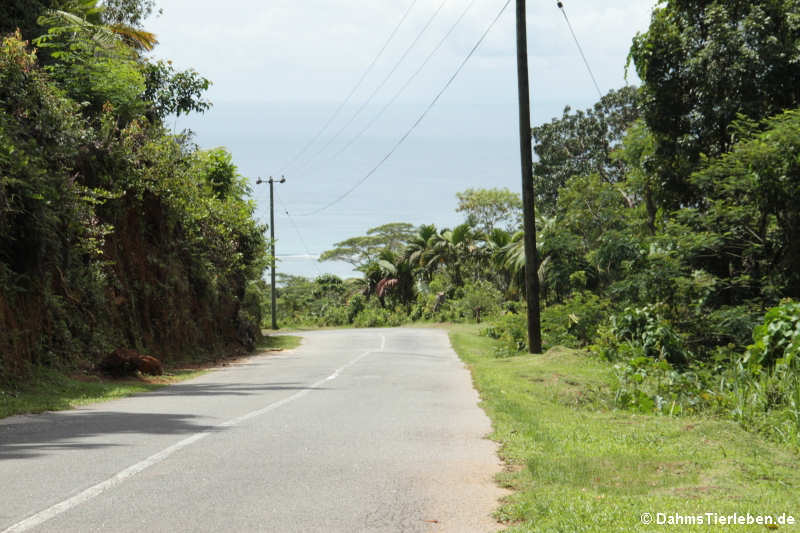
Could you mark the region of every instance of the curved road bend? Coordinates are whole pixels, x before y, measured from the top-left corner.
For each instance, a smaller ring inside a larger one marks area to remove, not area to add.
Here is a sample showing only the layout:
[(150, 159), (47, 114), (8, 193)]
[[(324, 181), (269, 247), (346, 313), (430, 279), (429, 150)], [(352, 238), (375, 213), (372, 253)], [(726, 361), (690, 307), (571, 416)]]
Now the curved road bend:
[(489, 516), (502, 492), (492, 481), (500, 467), (495, 445), (483, 437), (490, 432), (489, 420), (477, 406), (478, 399), (467, 370), (450, 347), (446, 333), (438, 329), (399, 329), (308, 331), (300, 348), (277, 355), (258, 355), (190, 381), (145, 394), (70, 411), (0, 419), (0, 474), (5, 490), (0, 502), (0, 531), (121, 532), (235, 531), (240, 532), (484, 532), (498, 529)]

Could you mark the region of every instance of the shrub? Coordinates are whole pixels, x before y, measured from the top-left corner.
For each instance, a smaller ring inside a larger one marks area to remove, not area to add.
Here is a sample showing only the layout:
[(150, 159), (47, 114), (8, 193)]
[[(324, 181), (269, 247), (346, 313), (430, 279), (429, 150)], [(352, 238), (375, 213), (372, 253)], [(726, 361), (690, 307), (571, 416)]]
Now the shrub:
[[(708, 361), (692, 361), (680, 367), (670, 364), (666, 358), (654, 356), (654, 346), (663, 341), (653, 324), (658, 322), (651, 309), (627, 310), (617, 317), (613, 326), (601, 329), (598, 345), (604, 355), (614, 354), (617, 383), (615, 387), (615, 402), (618, 407), (645, 412), (656, 412), (673, 415), (689, 414), (705, 411), (736, 420), (747, 430), (758, 432), (778, 442), (800, 449), (800, 358), (797, 354), (798, 332), (798, 305), (793, 302), (785, 302), (767, 312), (763, 324), (756, 327), (753, 336), (755, 342), (744, 355), (737, 355), (735, 344), (715, 347)], [(648, 341), (648, 334), (657, 340)]]
[(697, 353), (713, 353), (715, 347), (725, 346), (731, 344), (740, 349), (740, 351), (744, 350), (752, 339), (753, 331), (763, 318), (763, 313), (748, 305), (741, 305), (737, 306), (725, 306), (715, 309), (698, 313), (694, 316), (693, 324), (688, 326), (693, 338), (692, 349)]
[(606, 320), (610, 302), (601, 298), (590, 292), (586, 291), (572, 295), (562, 304), (551, 305), (545, 308), (541, 313), (542, 333), (547, 345), (563, 345), (575, 348), (585, 346), (594, 341), (600, 324)]
[(618, 407), (632, 409), (646, 413), (655, 412), (672, 415), (694, 414), (713, 405), (724, 403), (724, 398), (720, 393), (709, 390), (708, 381), (711, 377), (709, 372), (704, 371), (703, 367), (689, 368), (679, 371), (664, 359), (655, 359), (645, 355), (643, 346), (631, 343), (628, 346), (628, 357), (614, 366), (617, 383), (615, 390), (615, 403)]
[(748, 346), (745, 358), (746, 363), (768, 367), (774, 366), (777, 361), (782, 360), (791, 367), (793, 361), (800, 357), (800, 302), (786, 301), (780, 305), (772, 308), (765, 315), (763, 324), (756, 327), (753, 333), (754, 344)]
[(754, 344), (750, 345), (744, 355), (726, 374), (725, 384), (733, 406), (730, 414), (745, 427), (762, 433), (780, 442), (800, 448), (800, 303), (785, 300), (779, 306), (771, 308), (765, 315), (763, 323), (755, 328), (753, 335)]
[(417, 302), (412, 308), (409, 314), (409, 319), (412, 321), (417, 321), (423, 319), (425, 316), (425, 305), (421, 302)]
[(267, 318), (270, 314), (270, 303), (269, 291), (266, 284), (263, 280), (252, 280), (245, 286), (245, 292), (241, 307), (239, 311), (241, 319), (245, 320), (259, 328), (267, 326)]
[(527, 319), (525, 314), (517, 314), (507, 313), (495, 319), (492, 324), (483, 330), (483, 334), (493, 338), (500, 339), (501, 344), (496, 353), (497, 356), (506, 356), (515, 354), (527, 350), (528, 346), (527, 323)]
[(667, 320), (660, 316), (657, 305), (648, 305), (641, 308), (627, 308), (621, 313), (612, 317), (611, 335), (605, 338), (613, 343), (628, 342), (640, 345), (645, 356), (665, 360), (673, 364), (685, 364), (691, 357), (686, 348), (682, 339)]
[(322, 326), (341, 326), (349, 323), (348, 309), (340, 305), (336, 302), (329, 302), (323, 307), (321, 315), (317, 323)]
[(461, 317), (475, 319), (479, 324), (482, 318), (495, 314), (499, 308), (502, 300), (502, 295), (492, 283), (484, 280), (480, 280), (466, 284), (463, 290), (463, 295), (455, 303), (453, 307), (458, 312)]
[(399, 312), (393, 312), (387, 309), (369, 306), (355, 316), (353, 325), (357, 327), (393, 327), (400, 326), (404, 320), (403, 314)]
[(356, 316), (365, 308), (366, 302), (365, 298), (362, 294), (358, 293), (353, 295), (347, 305), (347, 323), (353, 324)]

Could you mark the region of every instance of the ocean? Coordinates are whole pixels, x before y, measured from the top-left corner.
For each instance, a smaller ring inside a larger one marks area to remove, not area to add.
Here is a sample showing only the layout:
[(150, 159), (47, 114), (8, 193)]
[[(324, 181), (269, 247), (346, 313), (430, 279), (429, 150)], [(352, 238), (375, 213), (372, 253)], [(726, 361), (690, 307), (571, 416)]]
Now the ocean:
[[(456, 193), (471, 188), (505, 187), (518, 192), (521, 187), (516, 106), (513, 100), (503, 102), (448, 102), (432, 110), (430, 114), (396, 151), (360, 186), (340, 202), (316, 214), (308, 215), (341, 195), (359, 181), (383, 159), (418, 116), (423, 106), (403, 105), (386, 114), (375, 133), (370, 131), (339, 156), (328, 157), (344, 145), (359, 128), (357, 123), (332, 143), (326, 151), (319, 151), (337, 130), (327, 132), (293, 165), (286, 167), (286, 163), (303, 148), (329, 115), (332, 105), (270, 102), (218, 102), (207, 114), (177, 118), (172, 125), (177, 132), (187, 127), (195, 132), (195, 143), (204, 148), (223, 146), (230, 150), (241, 174), (249, 179), (257, 206), (256, 216), (266, 224), (269, 219), (268, 184), (255, 185), (256, 178), (285, 175), (287, 182), (276, 185), (275, 215), (277, 272), (312, 277), (329, 272), (344, 277), (361, 275), (346, 262), (318, 262), (318, 255), (344, 239), (365, 234), (367, 229), (391, 222), (406, 222), (416, 225), (434, 223), (438, 228), (455, 226), (464, 220), (456, 210)], [(542, 116), (548, 119), (561, 113), (560, 106), (553, 104)]]

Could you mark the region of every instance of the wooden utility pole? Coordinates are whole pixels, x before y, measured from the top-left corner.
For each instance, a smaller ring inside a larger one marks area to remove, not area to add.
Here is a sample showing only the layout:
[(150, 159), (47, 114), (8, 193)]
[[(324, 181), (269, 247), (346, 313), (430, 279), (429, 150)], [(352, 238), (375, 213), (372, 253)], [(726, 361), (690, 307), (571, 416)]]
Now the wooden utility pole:
[(520, 143), (522, 174), (522, 187), (525, 263), (525, 282), (528, 316), (529, 353), (538, 354), (542, 352), (540, 320), (538, 266), (538, 257), (536, 245), (535, 204), (533, 185), (532, 148), (527, 51), (526, 18), (526, 0), (516, 0), (517, 54), (519, 113)]
[[(274, 226), (274, 211), (273, 188), (274, 180), (271, 176), (268, 180), (257, 179), (256, 183), (260, 184), (266, 181), (269, 185), (270, 211), (270, 218), (271, 260), (271, 326), (273, 330), (278, 330), (277, 319), (276, 292), (275, 290), (276, 278), (275, 237)], [(287, 180), (283, 177), (277, 183), (283, 183)]]

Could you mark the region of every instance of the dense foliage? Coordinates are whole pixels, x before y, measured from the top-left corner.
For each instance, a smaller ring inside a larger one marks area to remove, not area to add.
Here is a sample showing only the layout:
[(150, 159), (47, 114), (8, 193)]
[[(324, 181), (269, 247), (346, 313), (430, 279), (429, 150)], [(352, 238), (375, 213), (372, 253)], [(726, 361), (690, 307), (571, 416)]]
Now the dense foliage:
[(18, 32), (3, 35), (0, 50), (0, 382), (11, 386), (37, 365), (64, 368), (91, 364), (114, 347), (132, 347), (168, 360), (232, 346), (252, 347), (260, 333), (261, 309), (259, 293), (266, 252), (263, 230), (255, 222), (246, 184), (225, 150), (199, 151), (186, 135), (172, 135), (161, 122), (168, 114), (204, 110), (209, 106), (200, 96), (209, 83), (192, 71), (181, 74), (165, 63), (150, 64), (139, 52), (155, 39), (137, 26), (153, 8), (153, 1), (109, 1), (106, 6), (84, 1), (13, 3), (5, 7), (17, 21), (38, 21), (37, 26), (24, 25), (36, 39), (33, 45)]
[(629, 57), (643, 82), (643, 113), (656, 141), (654, 168), (664, 190), (660, 203), (670, 208), (701, 201), (701, 193), (688, 184), (689, 179), (700, 163), (702, 156), (717, 157), (727, 152), (735, 141), (728, 126), (741, 114), (756, 121), (800, 105), (800, 87), (797, 83), (800, 54), (797, 43), (800, 38), (800, 0), (719, 0), (695, 2), (684, 0), (662, 0), (653, 14), (649, 30), (635, 38)]
[[(615, 363), (617, 371), (616, 405), (621, 408), (676, 415), (707, 411), (737, 420), (780, 441), (800, 447), (800, 307), (800, 157), (800, 64), (797, 45), (800, 40), (800, 4), (796, 0), (741, 2), (664, 0), (657, 5), (648, 31), (635, 37), (630, 58), (645, 85), (612, 91), (586, 112), (566, 109), (563, 116), (532, 130), (538, 161), (534, 170), (544, 343), (582, 347)], [(466, 222), (453, 228), (420, 227), (399, 246), (360, 236), (344, 243), (365, 278), (340, 282), (341, 291), (323, 296), (329, 310), (325, 324), (386, 325), (413, 320), (489, 320), (484, 333), (503, 340), (498, 356), (514, 355), (526, 349), (526, 324), (521, 282), (524, 266), (523, 244), (518, 220), (519, 198), (504, 190), (469, 190), (457, 195)], [(343, 246), (322, 259), (345, 257)], [(283, 298), (300, 286), (289, 282), (282, 292)]]
[(640, 93), (636, 88), (628, 86), (611, 91), (600, 99), (593, 108), (572, 113), (569, 106), (565, 109), (562, 117), (533, 128), (532, 132), (537, 160), (534, 165), (534, 187), (538, 212), (550, 214), (555, 210), (559, 187), (563, 187), (572, 176), (596, 173), (612, 184), (625, 178), (625, 164), (621, 159), (612, 157), (613, 150), (618, 146), (628, 129), (640, 114)]
[[(789, 444), (800, 447), (800, 203), (800, 56), (800, 1), (794, 0), (743, 2), (663, 0), (654, 9), (650, 28), (635, 38), (629, 58), (644, 84), (609, 92), (587, 111), (571, 111), (535, 129), (538, 253), (545, 342), (587, 349), (617, 365), (615, 404), (621, 408), (675, 415), (710, 411)], [(106, 350), (125, 345), (169, 357), (230, 344), (252, 346), (264, 320), (267, 288), (261, 277), (265, 259), (263, 229), (254, 223), (246, 185), (225, 149), (198, 150), (187, 135), (173, 135), (162, 124), (167, 116), (208, 110), (203, 94), (211, 82), (191, 70), (179, 72), (168, 62), (150, 62), (142, 54), (157, 42), (140, 24), (155, 8), (153, 0), (11, 0), (0, 9), (0, 380), (9, 383), (37, 365), (66, 366), (92, 362)], [(486, 323), (486, 334), (503, 340), (498, 358), (525, 350), (524, 259), (519, 196), (505, 189), (470, 189), (457, 194), (464, 222), (451, 228), (391, 222), (336, 244), (320, 260), (346, 260), (363, 275), (355, 279), (282, 277), (278, 291), (281, 324), (374, 327), (417, 321), (474, 321)]]

